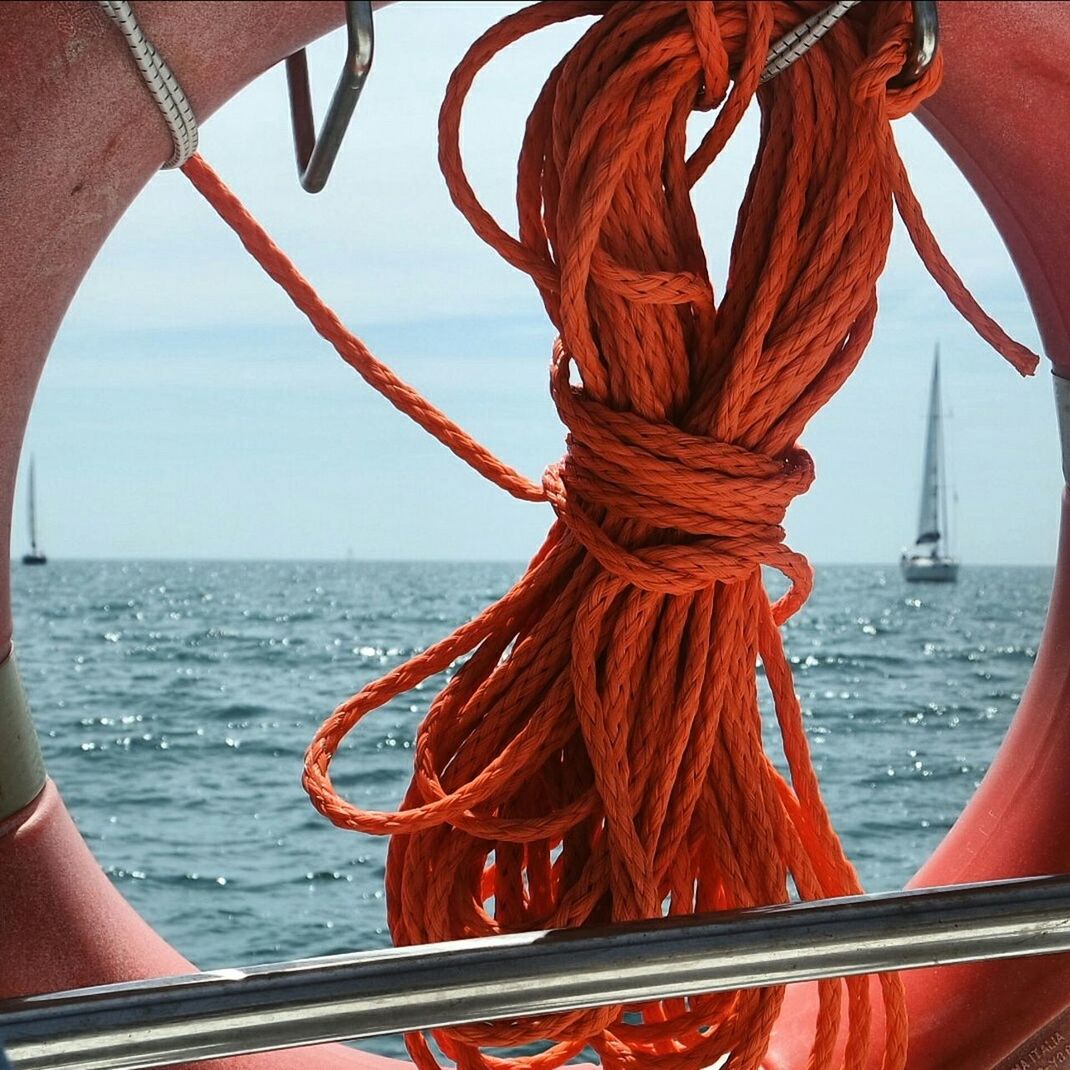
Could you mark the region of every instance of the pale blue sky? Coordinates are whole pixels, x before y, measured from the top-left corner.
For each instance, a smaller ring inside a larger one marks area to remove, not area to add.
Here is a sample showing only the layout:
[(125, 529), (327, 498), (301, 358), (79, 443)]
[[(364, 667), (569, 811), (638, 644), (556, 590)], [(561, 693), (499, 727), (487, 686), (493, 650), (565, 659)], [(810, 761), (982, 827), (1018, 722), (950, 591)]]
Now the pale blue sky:
[[(43, 546), (54, 557), (333, 557), (525, 559), (534, 551), (551, 518), (548, 507), (517, 503), (470, 471), (365, 386), (309, 328), (179, 173), (158, 174), (116, 230), (81, 288), (44, 374), (26, 442), (37, 458)], [(274, 69), (204, 125), (201, 150), (357, 333), (389, 364), (504, 458), (534, 478), (561, 453), (563, 436), (546, 391), (552, 332), (531, 285), (474, 237), (447, 198), (435, 159), (435, 117), (448, 74), (474, 36), (515, 3), (405, 3), (379, 13), (376, 63), (328, 190), (312, 198), (296, 185), (282, 70)], [(1053, 560), (1061, 481), (1049, 374), (1024, 382), (974, 336), (932, 284), (900, 232), (882, 287), (877, 335), (856, 376), (811, 425), (803, 440), (817, 461), (818, 483), (789, 513), (789, 542), (819, 562), (892, 562), (914, 533), (931, 345), (942, 343), (949, 464), (958, 492), (956, 547), (967, 563), (1046, 563)], [(917, 123), (907, 119), (896, 130), (922, 202), (948, 254), (988, 309), (1027, 344), (1038, 344), (1030, 313), (1008, 257), (972, 192)], [(478, 82), (463, 140), (477, 188), (499, 217), (510, 220), (517, 149), (527, 111), (547, 72), (577, 32), (566, 27), (524, 43)], [(722, 273), (735, 208), (753, 149), (754, 123), (696, 192), (712, 266)], [(321, 109), (331, 90), (344, 46), (336, 34), (311, 50), (314, 92)], [(19, 516), (13, 550), (23, 549), (24, 524)]]

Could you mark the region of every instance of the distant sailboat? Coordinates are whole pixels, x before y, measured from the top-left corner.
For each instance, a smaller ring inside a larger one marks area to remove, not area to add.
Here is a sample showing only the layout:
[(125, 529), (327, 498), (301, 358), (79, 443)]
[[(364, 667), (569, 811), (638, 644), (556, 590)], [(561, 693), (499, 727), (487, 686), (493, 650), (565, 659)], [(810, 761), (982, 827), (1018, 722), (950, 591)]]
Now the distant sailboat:
[(38, 549), (37, 536), (36, 502), (35, 481), (35, 471), (34, 462), (31, 457), (29, 472), (29, 486), (28, 509), (29, 531), (31, 548), (29, 552), (23, 555), (22, 560), (23, 565), (43, 565), (47, 563), (47, 556)]
[(946, 488), (944, 469), (942, 418), (940, 402), (939, 347), (937, 344), (934, 356), (927, 429), (918, 532), (914, 547), (901, 555), (900, 566), (904, 578), (909, 581), (956, 582), (960, 563), (950, 554), (948, 534)]

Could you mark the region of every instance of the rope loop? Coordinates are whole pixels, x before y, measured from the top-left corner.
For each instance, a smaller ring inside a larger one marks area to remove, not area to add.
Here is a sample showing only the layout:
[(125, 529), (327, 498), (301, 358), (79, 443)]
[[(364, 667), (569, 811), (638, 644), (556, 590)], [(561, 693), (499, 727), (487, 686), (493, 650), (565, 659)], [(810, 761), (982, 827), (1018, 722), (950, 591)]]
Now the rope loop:
[(690, 0), (687, 4), (687, 14), (692, 30), (695, 47), (701, 61), (703, 76), (701, 89), (695, 104), (696, 110), (708, 111), (719, 106), (727, 95), (731, 82), (728, 66), (729, 57), (721, 36), (720, 25), (712, 4), (699, 0)]
[(907, 0), (899, 2), (876, 4), (868, 24), (865, 41), (866, 57), (854, 74), (852, 90), (858, 101), (879, 100), (887, 120), (895, 120), (910, 114), (940, 86), (943, 74), (943, 53), (938, 50), (929, 66), (918, 81), (900, 88), (893, 88), (889, 85), (903, 69), (914, 46), (912, 26), (914, 14), (913, 5)]

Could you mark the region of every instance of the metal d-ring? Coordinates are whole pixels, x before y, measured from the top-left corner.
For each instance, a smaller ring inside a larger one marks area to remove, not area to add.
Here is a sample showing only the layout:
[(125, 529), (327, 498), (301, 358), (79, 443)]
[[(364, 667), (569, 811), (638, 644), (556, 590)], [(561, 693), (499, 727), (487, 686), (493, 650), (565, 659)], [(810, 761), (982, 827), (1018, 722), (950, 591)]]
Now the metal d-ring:
[(346, 0), (347, 51), (341, 74), (320, 132), (316, 135), (308, 73), (306, 51), (302, 49), (286, 58), (286, 68), (294, 142), (301, 185), (307, 192), (316, 193), (324, 188), (371, 67), (374, 50), (372, 0)]
[(913, 31), (911, 51), (901, 72), (888, 83), (889, 88), (896, 89), (907, 87), (917, 82), (931, 65), (936, 53), (939, 37), (939, 25), (936, 0), (912, 0), (913, 22)]

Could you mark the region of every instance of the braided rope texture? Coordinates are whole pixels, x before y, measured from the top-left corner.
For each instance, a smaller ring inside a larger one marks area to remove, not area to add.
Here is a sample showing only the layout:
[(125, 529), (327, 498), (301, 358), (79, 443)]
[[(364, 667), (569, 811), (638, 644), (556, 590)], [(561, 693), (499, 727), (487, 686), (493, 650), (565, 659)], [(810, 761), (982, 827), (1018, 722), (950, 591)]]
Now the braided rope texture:
[[(938, 248), (911, 191), (889, 123), (910, 111), (939, 86), (940, 61), (909, 90), (887, 90), (910, 47), (910, 3), (862, 3), (805, 56), (758, 89), (769, 45), (823, 5), (810, 3), (548, 1), (509, 15), (475, 42), (452, 76), (440, 114), (440, 163), (453, 200), (478, 235), (533, 280), (560, 335), (553, 354), (550, 389), (568, 434), (566, 455), (535, 485), (498, 460), (386, 368), (342, 324), (201, 158), (183, 170), (320, 333), (370, 384), (476, 470), (518, 498), (550, 501), (558, 518), (522, 579), (504, 597), (447, 637), (342, 703), (316, 734), (306, 756), (305, 786), (316, 808), (341, 827), (391, 837), (386, 877), (389, 924), (397, 945), (549, 927), (574, 927), (757, 905), (861, 892), (822, 800), (780, 631), (811, 590), (810, 565), (784, 545), (784, 510), (813, 480), (813, 463), (796, 441), (807, 422), (845, 382), (870, 339), (896, 204), (922, 260), (965, 318), (1024, 375), (1038, 362), (981, 311)], [(758, 1070), (781, 1005), (782, 986), (435, 1031), (406, 1038), (420, 1070), (437, 1068), (436, 1047), (463, 1069), (551, 1070), (591, 1050), (611, 1070), (699, 1070), (728, 1055), (731, 1070)], [(518, 166), (518, 234), (510, 235), (484, 209), (466, 178), (459, 145), (463, 102), (478, 72), (507, 45), (541, 28), (584, 15), (597, 17), (548, 77), (528, 119)], [(418, 729), (412, 783), (396, 812), (367, 811), (341, 796), (329, 772), (344, 739), (365, 716), (433, 675), (455, 669)], [(884, 1029), (875, 1030), (868, 978), (822, 981), (809, 1070), (905, 1067), (909, 1032), (899, 976), (880, 977)], [(719, 299), (710, 278), (690, 194), (754, 104), (761, 108), (761, 136)], [(772, 699), (788, 776), (781, 776), (764, 748), (756, 666), (760, 662)], [(771, 605), (760, 566), (778, 568), (792, 583), (787, 595)], [(689, 153), (687, 122), (696, 109), (715, 116)]]
[(164, 168), (179, 168), (196, 153), (199, 139), (198, 126), (190, 103), (175, 76), (140, 26), (130, 3), (125, 0), (98, 0), (102, 9), (121, 31), (137, 68), (167, 125), (173, 144), (173, 153)]

